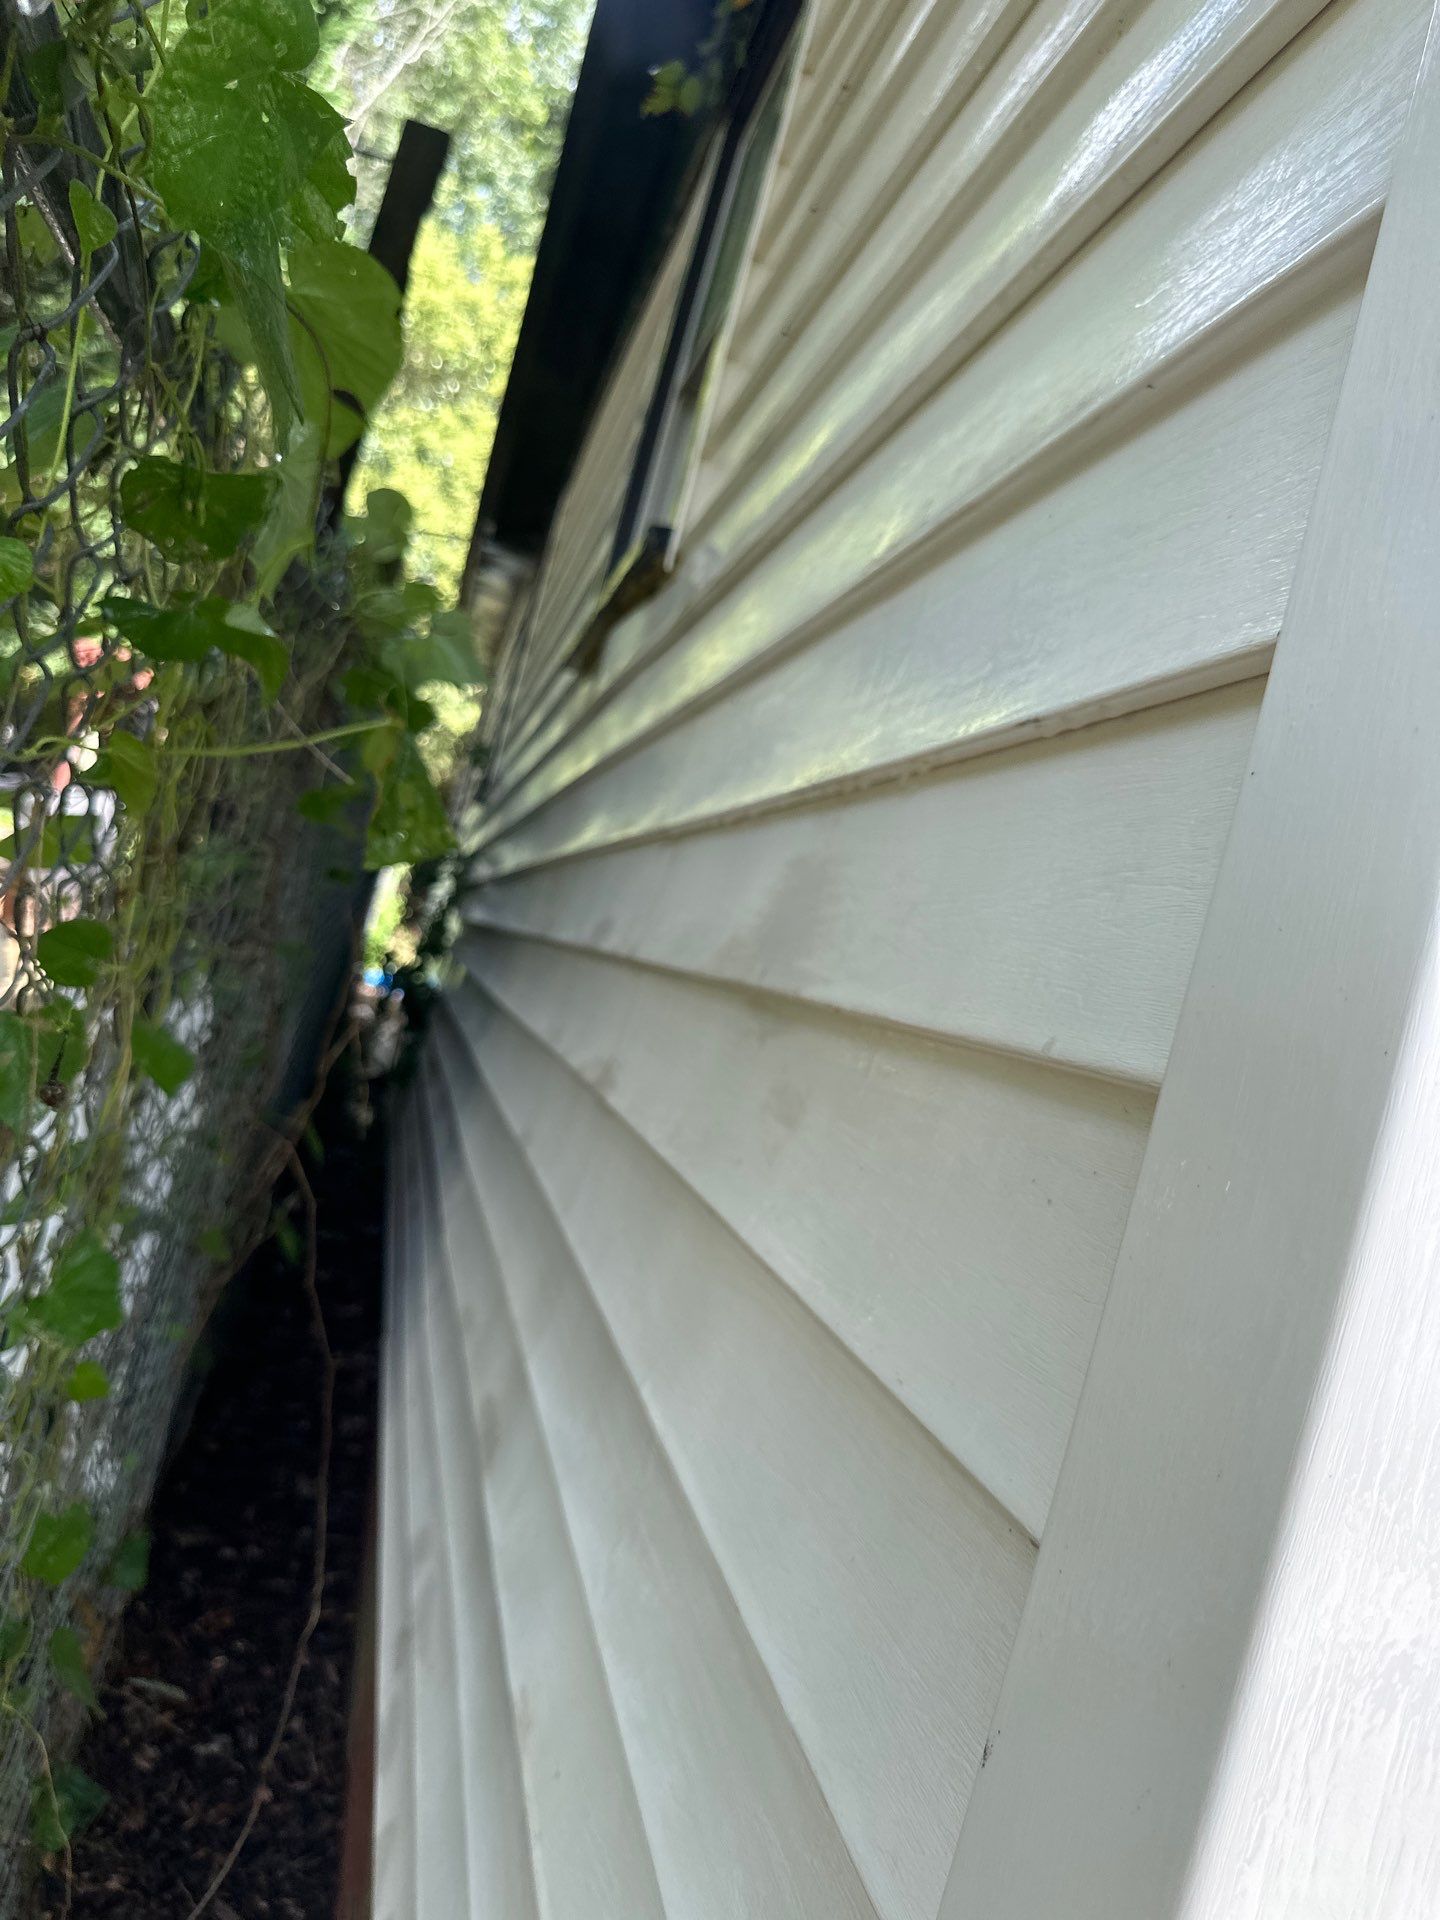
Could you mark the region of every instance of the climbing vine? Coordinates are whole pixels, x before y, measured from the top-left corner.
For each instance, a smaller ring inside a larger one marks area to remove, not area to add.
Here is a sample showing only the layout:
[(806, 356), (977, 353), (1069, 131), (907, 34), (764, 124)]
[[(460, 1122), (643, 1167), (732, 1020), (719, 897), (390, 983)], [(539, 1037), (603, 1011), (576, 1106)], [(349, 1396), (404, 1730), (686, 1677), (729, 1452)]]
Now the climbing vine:
[(465, 620), (404, 569), (409, 510), (398, 493), (372, 492), (361, 515), (341, 513), (333, 463), (354, 443), (401, 362), (400, 295), (384, 270), (342, 237), (353, 188), (344, 123), (303, 78), (319, 44), (311, 0), (66, 0), (35, 18), (6, 15), (0, 69), (3, 127), (0, 450), (0, 1280), (0, 1855), (23, 1767), (33, 1841), (54, 1852), (95, 1808), (97, 1790), (76, 1769), (52, 1764), (47, 1730), (57, 1698), (95, 1707), (90, 1671), (115, 1597), (144, 1583), (145, 1539), (123, 1520), (142, 1504), (156, 1449), (122, 1445), (153, 1429), (189, 1333), (160, 1307), (178, 1266), (224, 1269), (249, 1232), (243, 1117), (258, 1125), (284, 1039), (287, 946), (328, 899), (332, 910), (363, 869), (444, 856), (451, 832), (416, 741), (434, 718), (423, 689), (475, 678)]

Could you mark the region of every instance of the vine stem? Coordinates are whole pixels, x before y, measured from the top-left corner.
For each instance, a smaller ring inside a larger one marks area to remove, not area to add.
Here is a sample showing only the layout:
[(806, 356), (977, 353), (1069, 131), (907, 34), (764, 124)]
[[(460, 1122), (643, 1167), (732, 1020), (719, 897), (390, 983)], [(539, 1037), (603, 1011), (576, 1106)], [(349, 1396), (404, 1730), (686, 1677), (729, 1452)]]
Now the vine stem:
[(385, 729), (395, 724), (390, 718), (353, 723), (322, 731), (296, 739), (211, 748), (192, 749), (192, 757), (199, 759), (225, 759), (303, 750), (328, 742)]
[(240, 1858), (266, 1804), (268, 1780), (287, 1731), (311, 1641), (322, 1617), (327, 1556), (328, 1517), (336, 1367), (318, 1291), (318, 1214), (314, 1193), (295, 1145), (288, 1142), (287, 1157), (306, 1209), (306, 1252), (305, 1285), (310, 1305), (314, 1335), (324, 1366), (320, 1413), (321, 1431), (316, 1473), (314, 1536), (310, 1606), (297, 1640), (272, 1736), (259, 1765), (249, 1807), (234, 1842), (185, 1920), (199, 1920), (209, 1909)]

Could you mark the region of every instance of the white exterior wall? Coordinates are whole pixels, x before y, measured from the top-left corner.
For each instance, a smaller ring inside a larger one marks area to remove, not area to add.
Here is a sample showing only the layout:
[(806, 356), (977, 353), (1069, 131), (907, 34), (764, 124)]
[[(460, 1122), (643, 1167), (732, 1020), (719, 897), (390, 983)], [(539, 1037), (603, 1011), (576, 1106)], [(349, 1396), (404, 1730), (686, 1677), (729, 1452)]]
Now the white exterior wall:
[[(511, 688), (454, 991), (399, 1147), (383, 1493), (377, 1915), (430, 1920), (935, 1920), (965, 1824), (946, 1920), (1165, 1920), (1182, 1912), (1178, 1859), (1191, 1844), (1186, 1794), (1110, 1842), (1142, 1878), (1065, 1878), (1063, 1697), (1050, 1628), (1060, 1570), (1046, 1532), (1287, 608), (1428, 24), (1429, 0), (973, 0), (822, 0), (805, 23), (802, 64), (707, 422), (674, 580), (612, 633), (597, 672), (570, 663), (604, 561), (694, 220), (660, 274), (560, 511)], [(1065, 1511), (1067, 1554), (1131, 1519), (1105, 1511), (1105, 1446), (1091, 1439), (1095, 1476)], [(967, 1806), (996, 1731), (1002, 1681), (1031, 1744)], [(1054, 1750), (1039, 1829), (1026, 1833), (1026, 1784)], [(1218, 1701), (1235, 1683), (1244, 1634), (1206, 1674)], [(1369, 1915), (1300, 1901), (1267, 1913)], [(1165, 1737), (1190, 1740), (1181, 1699)]]

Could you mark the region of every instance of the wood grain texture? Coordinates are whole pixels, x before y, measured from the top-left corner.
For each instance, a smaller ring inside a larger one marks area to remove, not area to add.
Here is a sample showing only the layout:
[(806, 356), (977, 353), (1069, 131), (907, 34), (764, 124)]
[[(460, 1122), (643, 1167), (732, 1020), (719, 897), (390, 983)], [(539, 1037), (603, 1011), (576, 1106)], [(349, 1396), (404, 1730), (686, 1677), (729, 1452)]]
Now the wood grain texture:
[(1254, 725), (1259, 686), (1250, 684), (979, 760), (915, 784), (680, 840), (577, 860), (561, 870), (492, 882), (471, 909), (477, 922), (744, 984), (995, 1048), (1030, 1054), (1114, 1077), (1159, 1083)]
[(483, 1034), (484, 1075), (588, 1285), (879, 1914), (901, 1916), (934, 1910), (1034, 1559), (1031, 1541), (653, 1155), (516, 1026), (498, 1015)]
[(1440, 1714), (1440, 1475), (1436, 1452), (1437, 1311), (1440, 782), (1431, 724), (1440, 704), (1434, 609), (1440, 602), (1440, 352), (1432, 311), (1440, 254), (1440, 75), (1431, 38), (1275, 666), (1027, 1611), (942, 1910), (947, 1920), (1023, 1920), (1058, 1911), (1079, 1920), (1141, 1913), (1159, 1920), (1397, 1920), (1440, 1910)]
[[(964, 1050), (567, 951), (474, 934), (460, 951), (483, 990), (559, 1056), (644, 1139), (1036, 1539), (1044, 1523), (1148, 1131), (1152, 1103), (1143, 1092)], [(482, 1002), (462, 988), (451, 1002), (456, 1020), (481, 1049)]]
[[(706, 1920), (874, 1920), (875, 1911), (818, 1785), (606, 1326), (531, 1170), (486, 1093), (450, 1051), (437, 1050), (448, 1081), (459, 1074), (465, 1125), (459, 1148), (469, 1178), (449, 1180), (445, 1196), (456, 1233), (466, 1246), (492, 1248), (545, 1437), (590, 1609), (667, 1915)], [(470, 1366), (484, 1359), (466, 1339)]]

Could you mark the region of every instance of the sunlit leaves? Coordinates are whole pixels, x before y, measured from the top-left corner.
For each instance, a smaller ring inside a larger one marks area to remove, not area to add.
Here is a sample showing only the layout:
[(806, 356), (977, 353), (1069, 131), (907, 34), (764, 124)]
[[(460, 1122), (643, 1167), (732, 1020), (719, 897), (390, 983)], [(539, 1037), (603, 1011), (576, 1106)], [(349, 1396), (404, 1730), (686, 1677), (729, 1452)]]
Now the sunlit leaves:
[(328, 429), (327, 454), (331, 459), (352, 445), (399, 370), (403, 351), (399, 289), (389, 272), (369, 255), (339, 241), (325, 241), (293, 250), (289, 259), (290, 304), (293, 311), (292, 342), (306, 419)]
[(228, 288), (250, 329), (259, 371), (269, 393), (281, 440), (301, 402), (287, 329), (279, 247), (291, 226), (313, 233), (317, 207), (333, 209), (341, 193), (337, 114), (296, 77), (318, 48), (318, 28), (309, 0), (216, 0), (174, 46), (148, 98), (154, 129), (149, 160), (151, 176), (172, 221), (193, 231), (224, 258)]
[(88, 1554), (93, 1541), (94, 1526), (91, 1514), (84, 1502), (76, 1501), (59, 1513), (41, 1513), (35, 1522), (21, 1562), (22, 1572), (49, 1585), (59, 1585), (79, 1568)]
[(42, 969), (58, 986), (87, 988), (95, 984), (114, 952), (114, 936), (110, 927), (92, 919), (78, 918), (62, 922), (42, 933), (36, 943), (37, 958)]
[(120, 1290), (118, 1261), (93, 1229), (84, 1229), (65, 1247), (56, 1260), (48, 1287), (27, 1304), (30, 1321), (66, 1345), (78, 1346), (101, 1333), (120, 1327), (125, 1316)]

